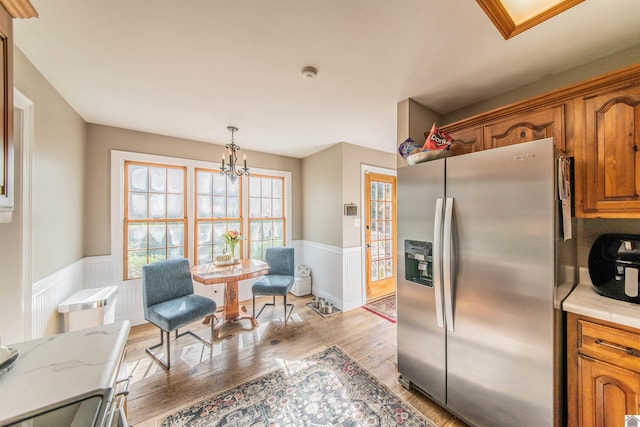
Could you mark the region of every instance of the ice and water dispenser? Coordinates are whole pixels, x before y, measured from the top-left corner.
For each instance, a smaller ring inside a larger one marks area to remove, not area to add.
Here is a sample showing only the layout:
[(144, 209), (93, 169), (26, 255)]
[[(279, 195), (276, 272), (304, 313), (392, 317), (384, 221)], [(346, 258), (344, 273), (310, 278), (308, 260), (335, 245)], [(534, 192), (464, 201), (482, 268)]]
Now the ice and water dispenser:
[(597, 238), (590, 251), (588, 265), (590, 277), (596, 291), (603, 296), (635, 303), (640, 303), (639, 281), (640, 263), (640, 235), (614, 234), (605, 234)]
[(433, 262), (432, 255), (432, 243), (428, 242), (409, 240), (405, 240), (405, 279), (416, 283), (428, 286), (433, 286), (432, 267)]

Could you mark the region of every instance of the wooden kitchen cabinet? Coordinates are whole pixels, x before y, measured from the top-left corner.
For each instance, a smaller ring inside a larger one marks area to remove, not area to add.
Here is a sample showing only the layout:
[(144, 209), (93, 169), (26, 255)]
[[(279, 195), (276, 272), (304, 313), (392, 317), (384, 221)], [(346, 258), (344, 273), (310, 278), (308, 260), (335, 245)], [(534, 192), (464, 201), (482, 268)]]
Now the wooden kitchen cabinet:
[(577, 215), (584, 217), (617, 217), (640, 218), (640, 80), (622, 87), (611, 89), (605, 92), (579, 98), (575, 101), (577, 141), (582, 141), (578, 145), (576, 154), (580, 161), (576, 169), (576, 193)]
[(552, 108), (547, 108), (536, 111), (522, 113), (484, 126), (484, 149), (496, 148), (550, 137), (554, 137), (554, 145), (563, 152), (565, 151), (564, 122), (564, 106), (560, 105)]
[(483, 150), (483, 131), (482, 127), (475, 127), (477, 128), (463, 129), (449, 134), (454, 140), (449, 149), (456, 155), (469, 153)]
[(568, 318), (567, 349), (568, 393), (568, 426), (573, 427), (610, 427), (624, 425), (624, 415), (640, 414), (640, 330), (604, 321), (569, 313)]

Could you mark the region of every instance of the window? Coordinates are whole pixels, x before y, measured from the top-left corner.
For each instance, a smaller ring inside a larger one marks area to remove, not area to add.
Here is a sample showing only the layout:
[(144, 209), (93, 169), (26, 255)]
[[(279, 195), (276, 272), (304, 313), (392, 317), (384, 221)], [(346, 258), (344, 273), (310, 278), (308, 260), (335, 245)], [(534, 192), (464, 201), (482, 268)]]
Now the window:
[[(241, 179), (233, 180), (226, 176), (220, 175), (219, 171), (215, 170), (195, 168), (196, 181), (195, 258), (198, 264), (211, 263), (216, 256), (224, 253), (226, 249), (225, 239), (221, 235), (227, 230), (239, 231), (242, 235), (242, 202)], [(239, 252), (242, 253), (242, 245)]]
[(249, 180), (249, 234), (250, 258), (264, 259), (266, 248), (271, 247), (281, 247), (285, 245), (284, 188), (284, 178), (264, 175), (250, 175)]
[(182, 167), (148, 163), (131, 162), (127, 161), (125, 165), (124, 238), (124, 280), (142, 277), (142, 266), (161, 259), (186, 257), (186, 229), (187, 225), (186, 210), (186, 168)]
[(221, 235), (227, 230), (236, 230), (246, 238), (236, 249), (236, 256), (243, 258), (263, 259), (266, 247), (286, 245), (291, 226), (287, 219), (291, 214), (291, 172), (252, 168), (250, 176), (233, 180), (220, 174), (216, 164), (205, 161), (112, 150), (111, 155), (111, 249), (114, 259), (123, 260), (114, 264), (114, 275), (125, 280), (139, 279), (144, 265), (160, 259), (186, 257), (194, 265), (210, 262), (225, 251), (227, 245)]

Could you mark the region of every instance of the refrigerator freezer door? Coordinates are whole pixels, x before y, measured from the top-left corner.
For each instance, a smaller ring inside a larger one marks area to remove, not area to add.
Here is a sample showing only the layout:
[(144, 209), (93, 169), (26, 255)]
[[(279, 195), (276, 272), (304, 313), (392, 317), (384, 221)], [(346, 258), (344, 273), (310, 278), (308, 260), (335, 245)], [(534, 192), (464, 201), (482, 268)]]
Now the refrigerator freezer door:
[(447, 334), (447, 405), (473, 425), (484, 426), (552, 426), (554, 422), (554, 211), (554, 160), (552, 140), (548, 139), (490, 150), (447, 159), (447, 197), (453, 197), (453, 231), (452, 282), (454, 331)]
[[(436, 291), (442, 288), (416, 283), (406, 278), (405, 263), (405, 240), (434, 243), (434, 227), (437, 199), (444, 197), (444, 184), (445, 160), (442, 159), (398, 169), (397, 206), (398, 268), (397, 281), (398, 285), (397, 302), (398, 321), (397, 326), (398, 354), (398, 369), (404, 381), (409, 382), (443, 404), (446, 402), (446, 376), (445, 329), (438, 325), (438, 317), (436, 309)], [(434, 279), (438, 272), (434, 265)]]

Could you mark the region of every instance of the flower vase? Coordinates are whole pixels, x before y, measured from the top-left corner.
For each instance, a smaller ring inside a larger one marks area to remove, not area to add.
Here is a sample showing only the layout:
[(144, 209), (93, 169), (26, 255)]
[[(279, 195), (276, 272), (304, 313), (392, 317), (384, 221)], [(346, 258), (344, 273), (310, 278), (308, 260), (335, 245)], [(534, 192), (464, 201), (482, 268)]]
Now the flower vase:
[(227, 245), (229, 249), (231, 255), (232, 261), (236, 259), (235, 254), (235, 250), (237, 242), (238, 241), (229, 241)]

